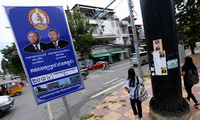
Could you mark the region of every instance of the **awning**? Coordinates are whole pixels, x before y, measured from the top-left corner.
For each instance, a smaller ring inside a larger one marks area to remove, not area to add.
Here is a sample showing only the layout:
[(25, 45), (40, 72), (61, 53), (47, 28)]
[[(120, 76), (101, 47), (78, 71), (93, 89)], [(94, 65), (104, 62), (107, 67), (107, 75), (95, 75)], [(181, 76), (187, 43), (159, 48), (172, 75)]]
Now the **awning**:
[(109, 52), (112, 54), (123, 53), (128, 51), (122, 50), (117, 50), (119, 51), (115, 51)]
[(92, 55), (94, 58), (106, 56), (111, 56), (111, 54), (109, 53), (101, 53), (97, 54), (92, 54)]

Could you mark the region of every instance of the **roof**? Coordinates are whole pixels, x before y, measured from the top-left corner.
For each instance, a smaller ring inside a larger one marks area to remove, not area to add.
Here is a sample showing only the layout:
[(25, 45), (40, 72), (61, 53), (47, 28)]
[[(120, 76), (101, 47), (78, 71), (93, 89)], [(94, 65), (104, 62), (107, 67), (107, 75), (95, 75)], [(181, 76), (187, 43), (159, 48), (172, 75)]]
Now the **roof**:
[[(105, 9), (102, 7), (93, 6), (80, 4), (76, 4), (72, 7), (72, 9), (76, 8), (77, 5), (79, 5), (80, 8), (81, 6), (84, 7), (94, 8), (95, 9), (96, 8), (101, 9)], [(113, 11), (114, 9), (107, 8), (107, 10), (109, 10)]]
[[(129, 21), (130, 23), (130, 16), (128, 16), (124, 18), (123, 17), (122, 21)], [(137, 18), (134, 18), (134, 20), (137, 20)]]
[(14, 82), (20, 82), (16, 80), (10, 80), (8, 81), (0, 81), (0, 85), (9, 83)]

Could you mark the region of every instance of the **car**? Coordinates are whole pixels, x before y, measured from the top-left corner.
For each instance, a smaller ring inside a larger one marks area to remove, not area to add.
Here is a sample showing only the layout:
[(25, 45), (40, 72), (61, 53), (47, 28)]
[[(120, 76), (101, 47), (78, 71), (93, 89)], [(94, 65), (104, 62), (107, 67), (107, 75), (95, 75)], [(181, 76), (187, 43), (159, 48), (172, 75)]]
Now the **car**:
[(89, 72), (87, 68), (83, 66), (81, 66), (79, 67), (81, 72), (82, 78), (84, 81), (86, 78), (89, 74)]
[(4, 75), (0, 75), (0, 80), (5, 80), (5, 76)]
[(14, 106), (15, 102), (15, 99), (13, 97), (7, 96), (0, 96), (0, 119), (2, 117), (4, 113)]
[[(148, 63), (148, 58), (147, 51), (143, 51), (145, 52), (141, 52), (139, 53), (140, 57), (139, 59), (141, 64), (143, 65), (147, 63)], [(137, 57), (135, 52), (130, 59), (130, 64), (134, 66), (134, 65), (138, 65), (136, 57)]]
[(11, 80), (15, 80), (19, 81), (19, 82), (21, 86), (25, 86), (25, 82), (23, 80), (21, 76), (11, 76)]
[(99, 61), (94, 65), (92, 65), (88, 66), (88, 70), (92, 70), (100, 68), (102, 68), (105, 64), (107, 62), (103, 61)]
[(0, 95), (11, 96), (15, 96), (16, 94), (16, 96), (20, 95), (23, 91), (23, 89), (19, 82), (16, 80), (10, 80), (8, 81), (1, 81), (0, 84)]

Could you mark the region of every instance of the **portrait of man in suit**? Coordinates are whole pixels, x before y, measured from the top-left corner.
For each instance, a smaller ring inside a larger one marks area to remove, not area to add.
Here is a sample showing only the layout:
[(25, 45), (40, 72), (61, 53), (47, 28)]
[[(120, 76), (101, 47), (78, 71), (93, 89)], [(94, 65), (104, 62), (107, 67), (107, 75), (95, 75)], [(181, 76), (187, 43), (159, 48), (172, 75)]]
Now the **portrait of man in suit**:
[(161, 50), (160, 49), (160, 45), (157, 45), (155, 49), (157, 51)]
[(54, 29), (50, 29), (49, 32), (49, 37), (51, 40), (50, 44), (49, 42), (48, 44), (49, 48), (56, 49), (64, 48), (65, 47), (69, 45), (70, 43), (68, 41), (64, 40), (60, 40), (59, 37), (59, 32), (58, 31)]
[(167, 71), (165, 67), (162, 67), (161, 69), (161, 73), (166, 73)]
[(165, 57), (165, 55), (163, 51), (158, 53), (160, 53), (160, 58)]
[(34, 31), (30, 31), (28, 34), (28, 38), (31, 44), (30, 44), (23, 49), (23, 51), (28, 52), (34, 53), (41, 52), (42, 52), (49, 49), (48, 45), (45, 43), (40, 42), (40, 36), (38, 32)]

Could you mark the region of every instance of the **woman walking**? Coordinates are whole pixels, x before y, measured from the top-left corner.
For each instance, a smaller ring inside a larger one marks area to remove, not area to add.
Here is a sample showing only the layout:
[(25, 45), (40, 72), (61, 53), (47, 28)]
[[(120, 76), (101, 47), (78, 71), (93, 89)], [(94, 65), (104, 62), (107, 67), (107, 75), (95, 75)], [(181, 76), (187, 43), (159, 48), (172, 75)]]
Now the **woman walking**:
[(190, 100), (190, 97), (194, 102), (195, 103), (194, 107), (198, 107), (200, 105), (196, 99), (192, 92), (192, 89), (193, 85), (189, 85), (187, 81), (188, 75), (189, 68), (190, 69), (197, 71), (198, 74), (198, 71), (196, 67), (193, 62), (192, 58), (188, 56), (186, 57), (185, 57), (184, 61), (184, 65), (182, 67), (181, 75), (182, 75), (184, 79), (184, 83), (185, 89), (187, 93), (187, 97), (184, 99)]
[[(129, 68), (128, 73), (128, 78), (126, 84), (126, 86), (124, 88), (126, 91), (130, 93), (130, 101), (132, 108), (133, 111), (135, 116), (134, 120), (141, 120), (142, 116), (142, 104), (140, 100), (138, 98), (138, 89), (140, 86), (141, 84), (144, 88), (143, 80), (139, 77), (135, 76), (135, 72), (133, 68), (131, 68), (133, 67)], [(136, 106), (137, 104), (137, 108), (136, 110)], [(139, 83), (137, 82), (138, 80), (139, 82)]]

